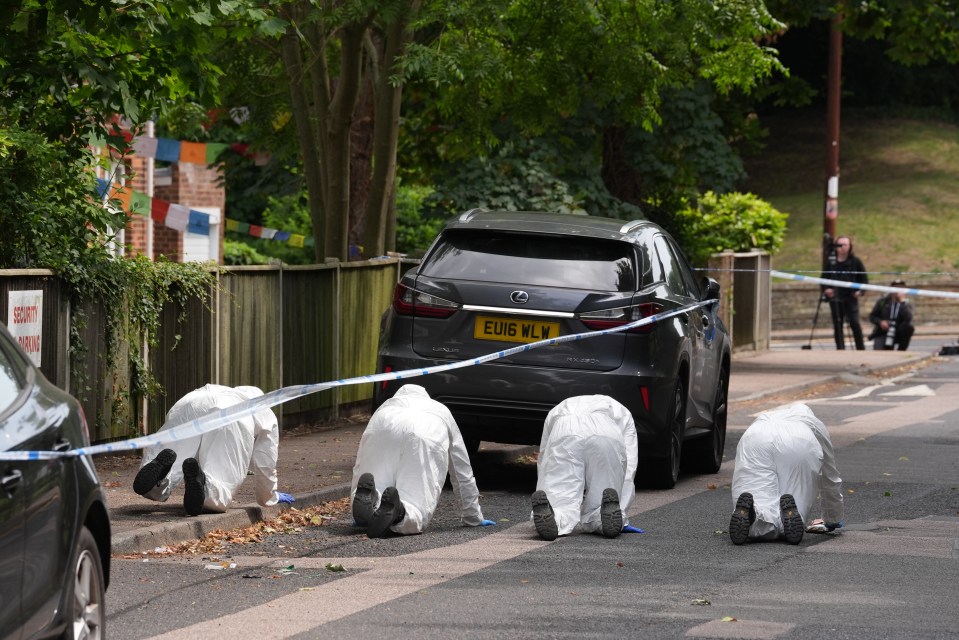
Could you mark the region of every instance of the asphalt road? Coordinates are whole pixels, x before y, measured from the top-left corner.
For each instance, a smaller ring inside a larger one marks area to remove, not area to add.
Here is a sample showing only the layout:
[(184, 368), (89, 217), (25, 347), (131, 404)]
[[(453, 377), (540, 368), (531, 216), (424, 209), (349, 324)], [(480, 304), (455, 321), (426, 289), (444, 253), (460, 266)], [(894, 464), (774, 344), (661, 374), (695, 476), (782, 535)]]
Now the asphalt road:
[[(672, 491), (640, 491), (630, 511), (631, 522), (647, 531), (610, 540), (590, 535), (572, 535), (549, 543), (538, 540), (528, 522), (529, 496), (535, 485), (535, 466), (528, 462), (478, 461), (475, 471), (481, 486), (483, 512), (500, 524), (487, 528), (460, 528), (448, 489), (429, 530), (423, 535), (370, 541), (344, 517), (325, 526), (265, 538), (261, 543), (234, 545), (218, 556), (163, 555), (116, 560), (108, 600), (108, 635), (113, 638), (308, 638), (331, 637), (394, 638), (591, 638), (959, 638), (959, 609), (955, 602), (959, 568), (959, 358), (943, 359), (889, 379), (855, 378), (793, 395), (739, 403), (732, 406), (726, 464), (717, 476), (684, 476)], [(732, 545), (726, 532), (732, 502), (729, 487), (736, 441), (757, 412), (797, 398), (807, 402), (831, 430), (844, 483), (847, 530), (840, 536), (806, 535), (798, 547), (781, 542)], [(329, 571), (327, 564), (342, 565), (345, 571)]]

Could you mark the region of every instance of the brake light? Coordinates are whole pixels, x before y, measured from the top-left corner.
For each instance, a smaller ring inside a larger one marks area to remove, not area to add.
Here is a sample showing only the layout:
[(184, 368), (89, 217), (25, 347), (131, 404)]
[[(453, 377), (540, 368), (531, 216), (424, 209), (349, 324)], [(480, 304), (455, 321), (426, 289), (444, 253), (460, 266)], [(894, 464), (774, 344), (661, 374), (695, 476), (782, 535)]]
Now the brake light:
[(398, 282), (394, 292), (392, 306), (398, 314), (419, 317), (437, 318), (442, 319), (450, 317), (460, 308), (459, 304), (434, 296), (417, 291)]
[[(643, 303), (638, 305), (597, 311), (580, 314), (579, 319), (588, 328), (595, 331), (609, 329), (625, 325), (662, 312), (663, 306), (658, 303)], [(656, 323), (646, 325), (628, 330), (629, 333), (648, 333), (652, 331)]]

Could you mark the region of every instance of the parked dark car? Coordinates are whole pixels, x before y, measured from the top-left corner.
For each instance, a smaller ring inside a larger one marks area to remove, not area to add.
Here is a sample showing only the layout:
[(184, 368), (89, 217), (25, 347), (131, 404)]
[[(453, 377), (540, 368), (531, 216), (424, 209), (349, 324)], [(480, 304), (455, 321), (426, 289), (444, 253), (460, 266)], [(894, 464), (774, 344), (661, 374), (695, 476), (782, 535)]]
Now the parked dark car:
[[(102, 638), (106, 616), (104, 598), (110, 575), (110, 525), (105, 497), (90, 456), (20, 461), (0, 460), (0, 639), (51, 637), (78, 638)], [(81, 407), (75, 399), (49, 382), (25, 355), (4, 325), (0, 322), (0, 451), (65, 451), (89, 445), (89, 435)]]
[[(682, 467), (712, 474), (720, 469), (725, 441), (727, 392), (730, 368), (730, 338), (718, 315), (719, 284), (714, 280), (696, 276), (670, 234), (654, 223), (546, 213), (472, 210), (447, 223), (418, 266), (405, 273), (396, 288), (392, 305), (383, 316), (378, 355), (378, 372), (422, 368), (480, 356), (544, 338), (603, 330), (697, 302), (714, 300), (718, 302), (637, 329), (537, 348), (487, 363), (409, 379), (450, 409), (472, 450), (482, 441), (539, 445), (546, 412), (567, 397), (603, 393), (623, 403), (633, 414), (639, 436), (640, 480), (653, 487), (672, 488)], [(379, 383), (373, 392), (375, 409), (407, 380)]]

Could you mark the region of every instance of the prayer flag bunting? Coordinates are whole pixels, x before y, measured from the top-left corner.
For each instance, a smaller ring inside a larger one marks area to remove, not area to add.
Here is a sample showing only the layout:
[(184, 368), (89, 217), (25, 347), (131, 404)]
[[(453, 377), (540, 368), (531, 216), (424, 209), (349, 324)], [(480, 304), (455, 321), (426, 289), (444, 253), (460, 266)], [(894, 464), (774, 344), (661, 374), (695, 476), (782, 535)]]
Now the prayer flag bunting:
[(187, 231), (198, 234), (210, 236), (210, 218), (209, 214), (193, 210), (189, 210), (189, 214)]
[(180, 144), (180, 150), (179, 161), (196, 164), (206, 164), (206, 159), (207, 151), (205, 143), (201, 143), (182, 141)]
[(213, 164), (217, 162), (224, 151), (229, 148), (229, 144), (219, 143), (207, 143), (206, 148), (206, 156), (205, 160), (206, 164)]
[(298, 234), (291, 234), (289, 241), (289, 244), (294, 247), (302, 248), (304, 245), (305, 236)]
[(157, 138), (157, 142), (156, 159), (167, 162), (178, 162), (180, 155), (181, 144), (179, 141), (165, 138)]
[(145, 157), (151, 158), (155, 158), (156, 156), (158, 144), (158, 139), (154, 137), (139, 136), (134, 139), (132, 147), (135, 154)]
[(151, 201), (152, 199), (144, 193), (137, 191), (132, 191), (129, 208), (130, 212), (142, 215), (148, 215), (152, 210)]
[(189, 219), (190, 211), (187, 207), (177, 204), (170, 204), (165, 222), (166, 226), (182, 232), (186, 231), (189, 224)]
[(251, 224), (249, 230), (250, 235), (257, 237), (262, 237), (263, 227), (256, 225)]
[(161, 224), (165, 224), (168, 211), (171, 204), (170, 202), (157, 199), (153, 199), (151, 211), (151, 218), (155, 221)]

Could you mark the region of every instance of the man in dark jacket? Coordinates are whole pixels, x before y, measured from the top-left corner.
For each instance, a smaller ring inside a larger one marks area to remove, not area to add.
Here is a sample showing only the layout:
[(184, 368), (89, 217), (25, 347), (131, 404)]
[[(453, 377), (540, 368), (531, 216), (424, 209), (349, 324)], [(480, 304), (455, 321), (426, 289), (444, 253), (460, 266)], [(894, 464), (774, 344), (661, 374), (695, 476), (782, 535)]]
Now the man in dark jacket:
[(913, 319), (913, 307), (906, 299), (906, 283), (900, 279), (892, 281), (890, 286), (903, 288), (903, 290), (888, 294), (876, 302), (869, 316), (869, 320), (873, 323), (874, 329), (870, 337), (873, 341), (874, 350), (892, 350), (896, 348), (902, 351), (907, 350), (911, 338), (914, 332)]
[[(864, 341), (860, 320), (858, 299), (864, 291), (848, 287), (838, 287), (822, 286), (822, 294), (829, 303), (832, 316), (836, 346), (840, 350), (845, 349), (843, 331), (844, 321), (849, 323), (857, 350), (865, 350)], [(839, 236), (835, 242), (835, 264), (826, 264), (822, 278), (860, 284), (869, 284), (863, 263), (853, 252), (851, 239), (847, 236)]]

